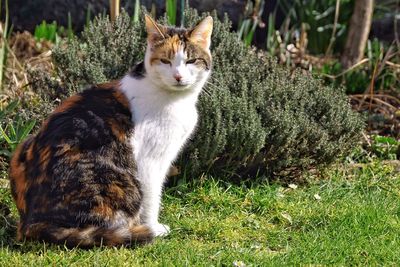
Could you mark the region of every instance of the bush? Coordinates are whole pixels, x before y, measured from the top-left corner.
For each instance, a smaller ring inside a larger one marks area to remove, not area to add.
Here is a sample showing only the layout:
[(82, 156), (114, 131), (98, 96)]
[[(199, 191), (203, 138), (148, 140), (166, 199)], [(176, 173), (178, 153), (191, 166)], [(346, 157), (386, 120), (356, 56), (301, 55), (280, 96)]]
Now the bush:
[[(270, 175), (287, 174), (300, 174), (307, 169), (324, 166), (335, 161), (340, 155), (349, 151), (357, 142), (363, 123), (359, 115), (351, 110), (347, 97), (340, 90), (324, 86), (322, 81), (300, 71), (290, 72), (262, 53), (247, 48), (237, 38), (236, 34), (230, 32), (230, 22), (226, 19), (221, 23), (214, 14), (215, 25), (212, 39), (213, 67), (213, 75), (198, 103), (200, 118), (197, 131), (179, 159), (179, 164), (186, 174), (197, 175), (203, 172), (210, 172), (216, 174), (240, 174), (260, 172)], [(54, 61), (63, 85), (71, 91), (79, 91), (82, 85), (101, 82), (121, 77), (136, 61), (142, 59), (145, 46), (145, 38), (143, 21), (132, 25), (129, 16), (123, 12), (114, 25), (106, 17), (97, 18), (83, 33), (80, 39), (75, 38), (66, 45), (59, 46), (54, 52)], [(191, 27), (201, 19), (194, 10), (188, 9), (185, 13), (186, 26)]]

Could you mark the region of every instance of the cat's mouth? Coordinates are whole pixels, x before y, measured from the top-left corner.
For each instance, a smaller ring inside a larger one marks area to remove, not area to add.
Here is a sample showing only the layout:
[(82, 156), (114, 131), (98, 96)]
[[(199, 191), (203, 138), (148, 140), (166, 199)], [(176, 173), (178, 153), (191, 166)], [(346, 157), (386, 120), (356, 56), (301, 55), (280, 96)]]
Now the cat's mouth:
[(181, 91), (185, 91), (189, 89), (190, 88), (190, 84), (186, 84), (179, 83), (175, 84), (174, 84), (170, 86), (169, 85), (169, 90), (176, 92)]
[(188, 86), (188, 84), (178, 83), (174, 85), (177, 87), (184, 87)]
[(189, 83), (185, 83), (179, 82), (180, 83), (175, 83), (173, 86), (173, 87), (179, 89), (177, 90), (181, 90), (189, 87), (190, 85)]

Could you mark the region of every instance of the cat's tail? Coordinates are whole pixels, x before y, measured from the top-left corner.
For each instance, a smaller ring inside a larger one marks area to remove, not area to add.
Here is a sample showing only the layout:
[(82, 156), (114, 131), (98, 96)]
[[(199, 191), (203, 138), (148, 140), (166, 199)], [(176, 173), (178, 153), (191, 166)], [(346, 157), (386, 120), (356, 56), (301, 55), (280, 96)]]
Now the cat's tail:
[(45, 222), (43, 223), (38, 223), (32, 224), (25, 228), (21, 236), (29, 239), (43, 241), (51, 243), (65, 245), (68, 247), (75, 247), (88, 248), (96, 246), (106, 246), (135, 245), (139, 245), (151, 242), (155, 236), (150, 229), (144, 225), (139, 225), (131, 227), (108, 228), (100, 226), (89, 226), (81, 228), (72, 228), (60, 227), (57, 225)]

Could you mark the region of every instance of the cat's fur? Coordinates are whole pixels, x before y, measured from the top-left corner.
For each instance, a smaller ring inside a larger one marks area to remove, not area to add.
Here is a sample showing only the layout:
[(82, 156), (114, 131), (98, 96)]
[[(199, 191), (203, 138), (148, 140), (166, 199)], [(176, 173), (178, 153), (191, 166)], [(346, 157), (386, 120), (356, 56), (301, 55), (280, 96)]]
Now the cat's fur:
[(212, 27), (212, 17), (207, 17), (191, 30), (171, 28), (156, 24), (150, 17), (146, 15), (147, 48), (144, 62), (135, 66), (132, 71), (119, 81), (95, 86), (65, 100), (49, 117), (35, 136), (29, 138), (17, 148), (10, 163), (10, 177), (12, 193), (21, 217), (17, 232), (18, 239), (26, 238), (73, 246), (89, 247), (102, 244), (109, 246), (148, 242), (155, 236), (167, 234), (170, 228), (158, 222), (162, 186), (169, 167), (192, 132), (197, 122), (197, 114), (195, 106), (198, 96), (210, 73), (211, 55), (209, 50)]

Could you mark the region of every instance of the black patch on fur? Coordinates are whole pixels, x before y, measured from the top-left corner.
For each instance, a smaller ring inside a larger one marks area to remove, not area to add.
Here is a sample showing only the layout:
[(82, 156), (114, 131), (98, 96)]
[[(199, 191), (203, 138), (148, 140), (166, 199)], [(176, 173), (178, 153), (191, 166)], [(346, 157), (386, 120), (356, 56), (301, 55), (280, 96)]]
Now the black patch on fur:
[(141, 61), (134, 66), (129, 73), (130, 76), (137, 79), (143, 79), (145, 77), (146, 73), (145, 65), (143, 61)]
[(166, 37), (171, 37), (175, 35), (178, 35), (179, 39), (185, 42), (188, 41), (188, 30), (184, 28), (178, 28), (170, 27), (166, 27), (165, 29), (165, 33)]

